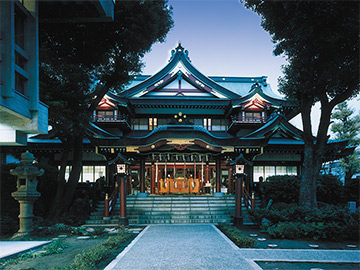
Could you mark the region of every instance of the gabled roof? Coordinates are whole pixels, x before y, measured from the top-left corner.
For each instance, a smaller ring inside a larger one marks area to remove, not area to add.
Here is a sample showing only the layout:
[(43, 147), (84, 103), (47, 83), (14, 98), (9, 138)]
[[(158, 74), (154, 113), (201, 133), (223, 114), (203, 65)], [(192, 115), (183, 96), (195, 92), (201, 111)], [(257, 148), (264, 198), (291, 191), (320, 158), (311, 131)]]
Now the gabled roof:
[[(193, 88), (200, 92), (207, 94), (205, 98), (228, 99), (233, 99), (240, 98), (239, 95), (223, 87), (200, 72), (192, 65), (188, 55), (188, 51), (186, 50), (179, 44), (173, 52), (169, 63), (164, 68), (154, 75), (145, 79), (145, 80), (134, 86), (118, 94), (120, 97), (131, 98), (147, 97), (151, 97), (150, 92), (154, 92), (167, 86), (176, 80), (181, 79)], [(179, 97), (185, 94), (180, 92)], [(204, 98), (202, 95), (200, 98)]]
[(270, 138), (289, 139), (298, 141), (302, 141), (303, 132), (288, 122), (288, 121), (281, 113), (277, 112), (270, 117), (267, 123), (258, 129), (251, 133), (245, 136), (244, 138)]
[(260, 84), (258, 83), (254, 83), (251, 87), (250, 91), (244, 96), (239, 99), (233, 101), (233, 108), (246, 106), (250, 103), (254, 103), (252, 102), (257, 101), (267, 106), (271, 106), (276, 107), (284, 106), (288, 104), (288, 101), (284, 100), (279, 97), (280, 98), (275, 98), (268, 95), (264, 93)]

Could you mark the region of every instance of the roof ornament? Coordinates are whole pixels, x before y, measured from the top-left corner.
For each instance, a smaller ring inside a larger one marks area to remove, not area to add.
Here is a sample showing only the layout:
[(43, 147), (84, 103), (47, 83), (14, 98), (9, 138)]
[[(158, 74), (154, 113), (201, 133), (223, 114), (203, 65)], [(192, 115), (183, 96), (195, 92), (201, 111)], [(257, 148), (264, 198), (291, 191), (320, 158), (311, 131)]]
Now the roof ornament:
[(188, 61), (191, 62), (189, 57), (188, 54), (188, 50), (185, 50), (184, 47), (181, 46), (181, 42), (179, 40), (178, 46), (174, 49), (171, 52), (171, 56), (169, 62), (172, 61), (175, 56), (175, 55), (179, 54), (183, 54)]
[(248, 92), (251, 92), (255, 90), (258, 90), (262, 92), (262, 89), (259, 83), (258, 82), (257, 80), (251, 87), (250, 91)]

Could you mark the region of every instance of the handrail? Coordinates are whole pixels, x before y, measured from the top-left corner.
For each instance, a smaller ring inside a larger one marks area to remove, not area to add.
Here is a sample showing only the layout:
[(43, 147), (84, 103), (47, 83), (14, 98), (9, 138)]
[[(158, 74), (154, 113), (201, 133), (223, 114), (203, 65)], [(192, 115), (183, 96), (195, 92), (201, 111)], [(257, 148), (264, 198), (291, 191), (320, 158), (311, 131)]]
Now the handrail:
[(117, 188), (115, 188), (109, 198), (108, 194), (106, 194), (105, 199), (105, 211), (104, 216), (105, 218), (109, 218), (112, 210), (116, 207), (115, 206), (117, 199), (117, 195), (118, 193)]
[(251, 197), (249, 193), (248, 190), (247, 191), (243, 185), (242, 189), (243, 189), (242, 195), (243, 193), (243, 198), (245, 205), (248, 209), (254, 209), (255, 207), (255, 200), (254, 193), (252, 193)]

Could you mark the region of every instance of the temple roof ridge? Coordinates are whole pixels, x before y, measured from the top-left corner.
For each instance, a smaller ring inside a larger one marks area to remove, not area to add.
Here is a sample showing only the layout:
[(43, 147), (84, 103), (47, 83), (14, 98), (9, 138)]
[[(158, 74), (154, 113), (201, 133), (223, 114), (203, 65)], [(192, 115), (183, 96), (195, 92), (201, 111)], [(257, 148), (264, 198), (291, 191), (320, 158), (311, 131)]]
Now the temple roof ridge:
[(171, 58), (170, 56), (169, 62), (173, 60), (173, 59), (176, 55), (177, 54), (185, 55), (183, 56), (186, 58), (190, 63), (191, 61), (188, 55), (188, 50), (185, 50), (185, 48), (181, 46), (181, 42), (179, 42), (177, 47), (171, 51)]

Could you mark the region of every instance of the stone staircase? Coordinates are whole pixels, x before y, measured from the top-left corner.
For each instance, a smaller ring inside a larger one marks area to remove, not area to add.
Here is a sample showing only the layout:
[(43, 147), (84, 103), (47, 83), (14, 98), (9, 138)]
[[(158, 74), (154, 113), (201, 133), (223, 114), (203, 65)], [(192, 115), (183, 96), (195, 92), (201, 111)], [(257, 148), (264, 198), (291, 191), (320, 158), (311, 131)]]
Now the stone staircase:
[[(197, 223), (232, 223), (235, 210), (235, 195), (226, 195), (222, 197), (206, 196), (151, 196), (145, 197), (127, 196), (127, 215), (129, 219), (129, 224), (174, 224)], [(113, 211), (111, 220), (103, 221), (104, 209), (104, 202), (100, 202), (95, 211), (91, 214), (90, 219), (85, 222), (88, 225), (114, 224), (118, 223), (118, 217), (120, 213), (120, 206), (118, 201)], [(242, 210), (244, 221), (244, 225), (248, 224), (252, 224), (244, 204)]]

